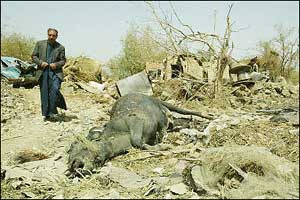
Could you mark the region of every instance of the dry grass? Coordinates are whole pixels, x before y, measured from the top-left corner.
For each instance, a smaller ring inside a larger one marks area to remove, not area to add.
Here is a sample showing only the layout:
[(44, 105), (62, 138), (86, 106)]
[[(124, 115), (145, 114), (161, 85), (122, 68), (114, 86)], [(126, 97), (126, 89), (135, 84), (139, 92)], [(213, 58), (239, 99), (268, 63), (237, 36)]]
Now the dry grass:
[(289, 133), (289, 131), (292, 127), (288, 124), (283, 123), (279, 124), (274, 122), (266, 121), (248, 121), (235, 126), (220, 130), (221, 131), (212, 131), (210, 140), (209, 147), (218, 147), (223, 146), (228, 144), (232, 145), (234, 144), (247, 146), (251, 145), (255, 145), (268, 148), (273, 153), (277, 155), (285, 158), (293, 162), (299, 162), (299, 135)]
[(86, 81), (84, 82), (93, 81), (99, 81), (97, 76), (101, 73), (101, 65), (97, 61), (87, 57), (81, 56), (74, 58), (69, 58), (63, 69), (65, 74), (65, 80), (68, 81)]
[(25, 151), (17, 152), (19, 153), (15, 156), (14, 161), (17, 163), (22, 163), (34, 161), (41, 160), (49, 158), (49, 156), (44, 153), (35, 151), (33, 150), (23, 150)]
[[(239, 198), (243, 196), (243, 198), (251, 198), (262, 195), (268, 195), (272, 198), (292, 198), (293, 194), (299, 193), (299, 166), (283, 158), (277, 156), (273, 154), (266, 149), (261, 147), (251, 146), (225, 146), (223, 147), (211, 148), (203, 152), (201, 157), (203, 160), (204, 165), (208, 166), (217, 178), (220, 187), (225, 187), (224, 194), (226, 198)], [(233, 180), (233, 178), (239, 182), (238, 186), (234, 189), (228, 188), (228, 180)], [(247, 175), (241, 176), (241, 173), (237, 172), (232, 166), (236, 166)]]

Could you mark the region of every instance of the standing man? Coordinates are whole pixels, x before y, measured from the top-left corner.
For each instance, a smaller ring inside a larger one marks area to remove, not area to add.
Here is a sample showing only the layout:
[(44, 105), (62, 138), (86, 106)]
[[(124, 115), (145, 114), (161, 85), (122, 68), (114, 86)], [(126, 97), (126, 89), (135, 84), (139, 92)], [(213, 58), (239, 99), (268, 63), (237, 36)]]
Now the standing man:
[(57, 107), (61, 108), (66, 110), (67, 109), (65, 100), (63, 96), (60, 92), (61, 83), (63, 80), (63, 73), (62, 68), (66, 62), (65, 53), (65, 48), (59, 43), (56, 40), (58, 36), (58, 31), (50, 27), (47, 32), (48, 34), (48, 40), (38, 41), (35, 46), (34, 50), (32, 54), (32, 61), (38, 65), (38, 70), (36, 75), (39, 82), (40, 87), (41, 105), (42, 114), (44, 117), (44, 121), (56, 121), (58, 112)]
[(252, 68), (252, 72), (258, 72), (258, 65), (257, 64), (258, 60), (256, 55), (255, 57), (251, 59), (248, 65), (250, 65)]

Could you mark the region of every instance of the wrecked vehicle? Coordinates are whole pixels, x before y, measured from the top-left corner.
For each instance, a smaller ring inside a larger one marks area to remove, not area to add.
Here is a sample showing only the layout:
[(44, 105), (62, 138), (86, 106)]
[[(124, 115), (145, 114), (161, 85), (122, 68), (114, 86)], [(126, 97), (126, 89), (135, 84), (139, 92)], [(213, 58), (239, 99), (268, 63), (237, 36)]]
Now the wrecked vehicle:
[(17, 58), (11, 57), (2, 57), (1, 55), (1, 77), (3, 77), (13, 84), (13, 87), (17, 88), (21, 86), (24, 86), (25, 88), (29, 88), (33, 87), (38, 84), (38, 80), (35, 78), (35, 74), (37, 69), (37, 65), (28, 63)]
[(269, 81), (269, 77), (267, 73), (264, 72), (260, 73), (256, 71), (253, 71), (251, 65), (240, 64), (230, 69), (229, 72), (231, 75), (235, 74), (236, 76), (236, 82), (235, 80), (232, 84), (232, 86), (237, 86), (241, 84), (243, 84), (247, 86), (247, 87), (251, 87), (258, 81), (262, 81), (264, 80), (265, 82)]
[(106, 160), (121, 154), (133, 147), (144, 148), (149, 148), (149, 145), (154, 145), (160, 143), (163, 135), (167, 128), (169, 123), (168, 113), (171, 111), (186, 115), (194, 115), (210, 119), (210, 116), (204, 116), (200, 113), (179, 108), (173, 105), (145, 95), (136, 93), (130, 93), (117, 100), (111, 110), (111, 120), (102, 127), (95, 127), (90, 130), (87, 138), (73, 142), (68, 152), (69, 155), (68, 164), (69, 175), (87, 174), (97, 167), (103, 165)]

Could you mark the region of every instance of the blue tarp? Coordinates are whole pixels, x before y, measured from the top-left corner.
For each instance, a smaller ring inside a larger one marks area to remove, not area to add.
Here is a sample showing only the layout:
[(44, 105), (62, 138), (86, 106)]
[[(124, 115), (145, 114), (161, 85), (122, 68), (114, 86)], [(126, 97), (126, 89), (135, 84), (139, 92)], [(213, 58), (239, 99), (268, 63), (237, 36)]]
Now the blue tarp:
[[(29, 71), (32, 69), (36, 69), (36, 65), (27, 63), (19, 59), (12, 57), (1, 57), (1, 75), (7, 78), (13, 79), (17, 79), (18, 78), (22, 75), (26, 75), (27, 71)], [(24, 74), (21, 73), (23, 72)]]
[(20, 77), (21, 74), (21, 70), (18, 68), (18, 64), (14, 62), (15, 60), (15, 58), (9, 57), (1, 57), (1, 75), (7, 78), (11, 78), (15, 79)]

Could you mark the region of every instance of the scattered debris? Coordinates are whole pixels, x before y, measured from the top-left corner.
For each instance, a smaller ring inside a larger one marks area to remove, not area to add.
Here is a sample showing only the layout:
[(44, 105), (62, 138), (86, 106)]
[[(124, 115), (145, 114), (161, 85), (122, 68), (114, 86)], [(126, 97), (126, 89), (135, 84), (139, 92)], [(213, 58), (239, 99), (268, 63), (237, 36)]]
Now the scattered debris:
[[(96, 83), (97, 82), (89, 82), (88, 84), (83, 82), (75, 82), (76, 85), (88, 92), (95, 94), (101, 94), (103, 93), (104, 85)], [(96, 85), (97, 84), (99, 85)]]
[[(299, 86), (289, 85), (285, 79), (280, 78), (274, 82), (270, 81), (267, 74), (254, 72), (246, 74), (239, 74), (240, 83), (233, 87), (229, 84), (224, 86), (224, 99), (213, 100), (213, 77), (206, 69), (209, 63), (202, 62), (202, 75), (194, 76), (185, 69), (175, 77), (163, 80), (164, 71), (143, 72), (137, 78), (143, 77), (146, 82), (128, 76), (133, 86), (142, 86), (142, 91), (148, 91), (149, 94), (173, 104), (213, 116), (213, 120), (204, 119), (197, 117), (173, 115), (161, 145), (169, 145), (163, 150), (156, 146), (146, 149), (130, 149), (127, 154), (115, 157), (103, 167), (86, 176), (69, 179), (65, 176), (66, 164), (66, 149), (75, 136), (85, 136), (93, 126), (101, 126), (110, 119), (109, 111), (115, 100), (119, 98), (118, 89), (129, 92), (138, 90), (126, 84), (121, 84), (109, 79), (103, 80), (101, 65), (90, 59), (79, 57), (68, 61), (64, 68), (65, 80), (62, 85), (62, 91), (69, 99), (70, 109), (62, 114), (66, 120), (59, 123), (43, 123), (40, 119), (39, 92), (37, 86), (29, 90), (12, 88), (7, 81), (1, 78), (1, 142), (4, 147), (1, 174), (3, 198), (90, 198), (128, 199), (137, 198), (182, 198), (186, 199), (213, 198), (299, 198), (299, 117)], [(29, 144), (42, 143), (42, 151), (22, 152)], [(170, 69), (179, 69), (176, 63), (170, 63)], [(17, 147), (12, 152), (8, 147), (13, 145)], [(254, 82), (253, 86), (247, 85), (247, 81)], [(183, 66), (190, 66), (182, 59)], [(39, 130), (48, 130), (46, 134)], [(24, 81), (20, 75), (20, 82)]]
[[(265, 148), (252, 146), (241, 146), (229, 147), (210, 148), (202, 152), (201, 157), (204, 160), (202, 166), (193, 166), (186, 172), (186, 181), (192, 186), (194, 190), (199, 192), (203, 191), (211, 193), (218, 196), (222, 195), (227, 198), (237, 198), (242, 196), (246, 198), (253, 198), (258, 195), (262, 195), (268, 193), (271, 189), (273, 198), (292, 198), (291, 192), (299, 193), (299, 187), (295, 189), (295, 183), (298, 183), (299, 179), (299, 165), (277, 156), (273, 154)], [(227, 180), (238, 181), (236, 186), (232, 186), (230, 181)], [(223, 187), (227, 190), (219, 191)], [(219, 193), (222, 191), (223, 194)]]
[(73, 58), (68, 58), (66, 63), (63, 67), (64, 76), (64, 80), (67, 82), (90, 82), (88, 81), (102, 82), (102, 64), (95, 60), (84, 56), (81, 56)]
[(30, 192), (22, 192), (23, 195), (28, 198), (36, 198), (36, 195), (34, 193)]
[(5, 77), (9, 82), (13, 84), (13, 87), (18, 88), (23, 85), (26, 88), (31, 88), (38, 84), (38, 80), (35, 76), (35, 74), (37, 70), (37, 65), (35, 64), (31, 64), (23, 61), (17, 58), (11, 57), (2, 57), (1, 55), (1, 77)]

